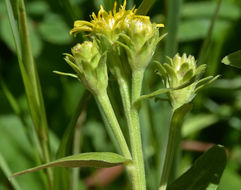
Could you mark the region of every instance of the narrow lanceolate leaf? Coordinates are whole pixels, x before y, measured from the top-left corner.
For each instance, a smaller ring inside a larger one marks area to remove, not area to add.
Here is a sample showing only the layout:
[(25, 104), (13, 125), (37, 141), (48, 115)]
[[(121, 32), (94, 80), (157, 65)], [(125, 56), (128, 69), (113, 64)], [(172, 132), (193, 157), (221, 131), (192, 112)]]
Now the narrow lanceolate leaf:
[(167, 190), (198, 190), (215, 189), (217, 188), (224, 169), (226, 165), (227, 157), (224, 147), (220, 145), (216, 145), (208, 150), (208, 151), (199, 157), (194, 163), (192, 167), (176, 180), (167, 187)]
[(232, 53), (226, 56), (222, 59), (222, 63), (224, 63), (224, 64), (239, 68), (241, 68), (241, 50), (239, 50), (237, 51)]
[(16, 47), (16, 51), (18, 56), (18, 58), (22, 58), (21, 47), (20, 43), (20, 39), (18, 27), (17, 23), (14, 17), (13, 9), (11, 3), (11, 1), (9, 0), (5, 0), (5, 3), (7, 10), (10, 24), (13, 35), (14, 42)]
[(55, 167), (66, 167), (70, 168), (79, 167), (95, 167), (99, 168), (110, 167), (123, 164), (129, 162), (130, 160), (122, 156), (115, 153), (107, 152), (92, 152), (90, 153), (84, 153), (76, 155), (65, 157), (49, 163), (41, 165), (40, 166), (28, 169), (14, 174), (12, 177), (20, 176), (21, 175), (39, 170), (46, 168)]
[(195, 76), (193, 77), (188, 81), (181, 85), (175, 88), (163, 88), (155, 91), (149, 94), (140, 96), (141, 97), (137, 99), (134, 103), (134, 105), (138, 104), (139, 103), (143, 100), (152, 98), (158, 95), (164, 94), (174, 90), (179, 90), (184, 88), (194, 83), (195, 81)]
[[(0, 153), (0, 177), (2, 172), (5, 179), (6, 177), (6, 180), (8, 176), (12, 175), (12, 173), (9, 168), (5, 160), (2, 156)], [(21, 190), (21, 189), (18, 183), (15, 179), (8, 181), (10, 182), (9, 186), (10, 184), (11, 189), (16, 190)]]
[(152, 6), (154, 4), (155, 0), (143, 0), (139, 7), (138, 6), (137, 14), (140, 15), (146, 15)]

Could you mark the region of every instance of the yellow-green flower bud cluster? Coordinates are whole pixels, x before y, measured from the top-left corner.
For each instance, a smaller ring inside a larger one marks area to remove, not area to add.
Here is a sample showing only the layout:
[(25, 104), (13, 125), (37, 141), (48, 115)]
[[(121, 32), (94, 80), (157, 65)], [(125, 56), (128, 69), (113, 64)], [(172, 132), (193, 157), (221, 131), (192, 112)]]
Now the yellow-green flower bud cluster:
[[(152, 24), (149, 17), (136, 14), (137, 9), (126, 10), (126, 0), (124, 0), (123, 4), (117, 12), (117, 3), (115, 2), (113, 10), (109, 12), (105, 11), (102, 5), (98, 14), (92, 13), (90, 22), (79, 20), (74, 22), (74, 28), (69, 32), (72, 34), (76, 34), (82, 32), (89, 32), (88, 37), (92, 40), (75, 45), (72, 49), (72, 55), (67, 54), (65, 59), (70, 66), (74, 69), (77, 74), (77, 77), (82, 80), (86, 86), (92, 93), (97, 94), (102, 90), (106, 90), (108, 83), (107, 65), (109, 70), (117, 79), (124, 78), (131, 78), (131, 72), (138, 70), (145, 70), (151, 59), (154, 53), (157, 43), (163, 38), (159, 36), (159, 28), (164, 26), (161, 24)], [(63, 73), (62, 74), (76, 77), (73, 74)]]
[(134, 71), (140, 69), (145, 69), (149, 63), (155, 51), (156, 46), (157, 44), (160, 40), (159, 33), (159, 29), (157, 25), (151, 23), (149, 17), (147, 17), (141, 16), (140, 18), (130, 19), (126, 18), (124, 31), (120, 35), (119, 41), (117, 43), (121, 45), (125, 50), (128, 56), (128, 62), (133, 72)]
[[(98, 45), (102, 52), (108, 51), (108, 55), (107, 62), (109, 69), (113, 75), (117, 78), (122, 77), (119, 73), (130, 73), (135, 70), (142, 69), (144, 70), (149, 63), (154, 53), (157, 44), (160, 40), (159, 33), (159, 27), (163, 27), (163, 24), (152, 24), (149, 16), (136, 15), (137, 9), (126, 10), (126, 0), (117, 12), (117, 3), (115, 2), (113, 10), (109, 12), (105, 11), (102, 5), (98, 14), (92, 13), (91, 18), (93, 19), (89, 22), (80, 20), (74, 22), (74, 28), (69, 32), (72, 34), (76, 34), (82, 32), (88, 32), (90, 37), (98, 41)], [(126, 71), (129, 69), (131, 71)]]
[(76, 71), (77, 75), (82, 81), (89, 90), (94, 94), (102, 93), (101, 92), (102, 90), (106, 90), (106, 89), (108, 85), (108, 78), (106, 62), (106, 54), (100, 54), (98, 46), (97, 44), (94, 40), (93, 42), (89, 41), (85, 41), (84, 43), (75, 45), (71, 50), (73, 55), (67, 54), (65, 59), (68, 64)]
[(163, 80), (165, 87), (173, 90), (169, 91), (168, 95), (173, 109), (177, 109), (183, 105), (189, 103), (195, 96), (198, 90), (217, 79), (218, 76), (214, 77), (210, 76), (203, 79), (200, 79), (202, 75), (206, 68), (206, 65), (202, 65), (197, 67), (195, 58), (193, 56), (184, 54), (180, 57), (179, 54), (176, 54), (173, 59), (169, 58), (169, 64), (166, 63), (157, 65), (157, 68)]

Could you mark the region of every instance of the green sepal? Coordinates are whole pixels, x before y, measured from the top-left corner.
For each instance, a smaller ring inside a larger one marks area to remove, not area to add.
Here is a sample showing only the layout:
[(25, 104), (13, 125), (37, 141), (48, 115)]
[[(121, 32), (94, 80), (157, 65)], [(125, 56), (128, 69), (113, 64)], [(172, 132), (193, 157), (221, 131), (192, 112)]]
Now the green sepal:
[(127, 35), (123, 33), (122, 32), (119, 36), (119, 40), (118, 41), (122, 42), (122, 40), (129, 46), (132, 48), (134, 47), (134, 45), (130, 37)]
[(167, 33), (166, 33), (162, 35), (157, 39), (159, 40), (156, 40), (155, 46), (163, 39), (169, 34)]
[(73, 62), (69, 59), (72, 59), (72, 56), (69, 56), (69, 54), (64, 54), (66, 55), (64, 59), (71, 68), (80, 76), (81, 76), (83, 71), (81, 71), (79, 67)]
[(76, 78), (78, 79), (78, 76), (72, 73), (67, 73), (58, 71), (54, 71), (52, 72), (59, 75), (66, 76)]
[(182, 64), (180, 70), (182, 72), (186, 72), (189, 68), (189, 64), (186, 62)]
[(169, 76), (168, 79), (170, 83), (170, 86), (175, 86), (173, 85), (177, 84), (178, 80), (177, 76), (174, 70), (169, 64), (165, 63), (163, 64), (165, 65), (163, 65), (167, 72)]
[(160, 62), (156, 61), (154, 61), (155, 66), (156, 68), (159, 73), (158, 73), (161, 77), (163, 79), (165, 86), (167, 83), (167, 79), (168, 81), (167, 75), (167, 71), (166, 70)]
[(174, 65), (172, 58), (168, 56), (166, 56), (166, 57), (169, 62), (171, 66), (175, 66)]
[(193, 69), (191, 69), (187, 71), (183, 77), (182, 81), (184, 84), (187, 80), (188, 81), (193, 77), (194, 73)]
[(196, 93), (202, 89), (203, 88), (210, 84), (216, 80), (221, 76), (219, 75), (218, 75), (214, 77), (212, 76), (211, 75), (209, 79), (208, 77), (205, 78), (201, 81), (199, 81), (195, 90), (195, 94)]
[(206, 69), (206, 65), (204, 64), (202, 65), (200, 65), (196, 70), (195, 75), (197, 75), (197, 80), (199, 80), (205, 71)]

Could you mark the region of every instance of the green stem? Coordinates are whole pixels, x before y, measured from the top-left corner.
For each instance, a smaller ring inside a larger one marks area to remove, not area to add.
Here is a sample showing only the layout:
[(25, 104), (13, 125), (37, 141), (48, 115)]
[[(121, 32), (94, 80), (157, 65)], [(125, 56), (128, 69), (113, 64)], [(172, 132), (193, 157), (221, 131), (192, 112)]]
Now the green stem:
[(108, 121), (110, 125), (115, 136), (116, 137), (120, 147), (123, 154), (126, 158), (131, 158), (131, 155), (127, 144), (124, 136), (117, 120), (113, 109), (106, 91), (101, 92), (103, 93), (98, 94), (96, 98)]
[[(133, 184), (135, 190), (146, 190), (145, 172), (143, 156), (142, 148), (141, 131), (140, 127), (138, 111), (138, 107), (136, 106), (131, 106), (130, 112), (130, 116), (129, 116), (131, 121), (130, 130), (130, 135), (131, 147), (133, 159), (134, 166), (135, 168)], [(132, 105), (139, 98), (141, 93), (144, 70), (137, 70), (132, 72), (132, 88), (131, 101)]]
[[(80, 153), (81, 145), (81, 129), (86, 118), (86, 111), (84, 108), (80, 114), (76, 123), (74, 131), (73, 148), (73, 154), (75, 155), (79, 153)], [(74, 168), (72, 171), (71, 188), (69, 189), (73, 190), (80, 189), (78, 188), (79, 182), (79, 176), (80, 168)]]
[(178, 29), (180, 17), (180, 10), (182, 3), (183, 0), (169, 0), (165, 2), (169, 3), (167, 4), (168, 8), (167, 13), (167, 31), (168, 35), (166, 39), (165, 55), (172, 57), (174, 56), (177, 50), (178, 43), (177, 38)]
[(165, 190), (167, 185), (171, 168), (173, 163), (174, 155), (176, 151), (178, 145), (179, 139), (178, 140), (180, 128), (178, 128), (174, 125), (171, 124), (169, 131), (168, 141), (165, 158), (163, 171), (161, 181), (161, 185), (159, 189), (160, 190)]
[(174, 111), (172, 115), (170, 127), (169, 131), (168, 140), (167, 146), (165, 154), (164, 167), (162, 173), (161, 181), (159, 190), (166, 190), (166, 186), (167, 187), (170, 175), (170, 172), (174, 162), (174, 157), (175, 155), (178, 151), (180, 143), (181, 137), (181, 128), (183, 121), (184, 117), (189, 110), (191, 109), (191, 105), (190, 104), (186, 104), (175, 110)]
[[(21, 45), (21, 50), (22, 60), (19, 60), (21, 70), (27, 96), (32, 117), (37, 133), (39, 141), (42, 151), (42, 158), (44, 163), (47, 163), (51, 161), (51, 155), (48, 138), (48, 127), (44, 105), (41, 88), (38, 75), (32, 54), (32, 52), (29, 35), (29, 31), (27, 25), (27, 19), (24, 2), (23, 0), (19, 0), (14, 3), (18, 3), (18, 14), (19, 34)], [(47, 169), (47, 174), (49, 185), (49, 190), (53, 190), (53, 169)]]

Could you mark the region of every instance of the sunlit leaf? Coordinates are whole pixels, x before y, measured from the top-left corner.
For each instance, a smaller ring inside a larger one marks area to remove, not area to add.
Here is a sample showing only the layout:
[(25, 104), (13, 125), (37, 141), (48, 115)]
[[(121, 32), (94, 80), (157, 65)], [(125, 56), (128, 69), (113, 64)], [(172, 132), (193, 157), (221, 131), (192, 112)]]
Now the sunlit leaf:
[(107, 152), (92, 152), (90, 153), (84, 153), (76, 155), (65, 157), (55, 161), (36, 167), (29, 169), (16, 173), (11, 177), (14, 177), (19, 176), (24, 174), (29, 173), (46, 168), (55, 167), (66, 167), (70, 168), (79, 167), (98, 167), (96, 168), (110, 167), (123, 164), (129, 162), (130, 160), (122, 156), (115, 153)]
[[(191, 2), (185, 3), (182, 7), (181, 12), (181, 16), (186, 18), (203, 17), (212, 17), (213, 14), (216, 8), (216, 2), (214, 1), (198, 1), (196, 2)], [(234, 20), (239, 18), (240, 16), (240, 11), (238, 7), (233, 4), (226, 2), (228, 1), (223, 1), (222, 5), (221, 6), (220, 11), (218, 16), (221, 18), (225, 18)]]
[(49, 42), (51, 43), (58, 44), (65, 44), (70, 42), (71, 40), (71, 36), (69, 35), (69, 31), (70, 29), (64, 21), (65, 20), (58, 15), (54, 14), (47, 14), (42, 22), (39, 23), (39, 31), (43, 38), (44, 39)]
[(199, 131), (215, 123), (219, 120), (219, 117), (217, 115), (213, 114), (203, 114), (199, 113), (201, 114), (193, 115), (186, 119), (183, 125), (182, 133), (183, 137), (187, 137), (187, 136)]
[(205, 190), (208, 188), (215, 187), (215, 189), (218, 185), (227, 161), (227, 157), (224, 146), (219, 145), (217, 145), (211, 148), (197, 159), (194, 163), (192, 167), (176, 180), (174, 182), (167, 186), (167, 190)]
[(42, 1), (32, 1), (34, 2), (30, 2), (26, 5), (26, 9), (28, 13), (28, 14), (35, 15), (43, 15), (49, 12), (50, 9), (47, 3), (48, 2)]
[[(12, 173), (9, 168), (5, 160), (2, 156), (0, 153), (0, 174), (1, 172), (2, 171), (6, 179), (11, 175), (12, 175)], [(10, 182), (11, 189), (12, 187), (13, 189), (14, 190), (21, 190), (21, 189), (18, 183), (14, 178), (13, 180), (8, 181)]]
[(241, 68), (241, 50), (237, 50), (239, 51), (236, 51), (226, 56), (222, 59), (222, 63), (224, 63), (224, 64), (239, 68)]

